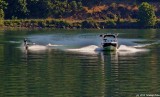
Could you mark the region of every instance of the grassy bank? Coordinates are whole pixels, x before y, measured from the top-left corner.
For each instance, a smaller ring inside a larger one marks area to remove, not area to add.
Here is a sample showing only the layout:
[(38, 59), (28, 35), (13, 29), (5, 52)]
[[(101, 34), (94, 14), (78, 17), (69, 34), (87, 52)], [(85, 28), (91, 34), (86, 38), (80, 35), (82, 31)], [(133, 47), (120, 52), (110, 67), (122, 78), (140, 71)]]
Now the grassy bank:
[(138, 20), (133, 19), (129, 20), (121, 20), (123, 19), (117, 20), (111, 20), (113, 19), (107, 20), (73, 20), (57, 19), (22, 19), (24, 20), (18, 19), (19, 20), (15, 19), (17, 20), (4, 20), (4, 27), (11, 28), (55, 28), (72, 29), (77, 29), (81, 28), (84, 29), (86, 28), (91, 29), (89, 28), (95, 29), (99, 29), (116, 28), (160, 28), (160, 20), (157, 20), (157, 22), (156, 26), (152, 27), (143, 27), (143, 25), (139, 25), (137, 21)]

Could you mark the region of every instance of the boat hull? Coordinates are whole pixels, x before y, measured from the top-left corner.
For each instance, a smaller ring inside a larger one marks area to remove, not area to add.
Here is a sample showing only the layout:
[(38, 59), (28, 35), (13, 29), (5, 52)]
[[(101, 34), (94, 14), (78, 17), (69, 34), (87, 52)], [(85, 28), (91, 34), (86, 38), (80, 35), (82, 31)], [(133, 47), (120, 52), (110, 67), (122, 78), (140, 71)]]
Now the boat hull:
[(102, 50), (107, 51), (116, 51), (117, 49), (117, 47), (113, 46), (107, 46), (102, 48), (104, 49)]
[(117, 50), (118, 44), (119, 43), (114, 42), (116, 43), (106, 43), (102, 44), (103, 50), (112, 51), (113, 51)]

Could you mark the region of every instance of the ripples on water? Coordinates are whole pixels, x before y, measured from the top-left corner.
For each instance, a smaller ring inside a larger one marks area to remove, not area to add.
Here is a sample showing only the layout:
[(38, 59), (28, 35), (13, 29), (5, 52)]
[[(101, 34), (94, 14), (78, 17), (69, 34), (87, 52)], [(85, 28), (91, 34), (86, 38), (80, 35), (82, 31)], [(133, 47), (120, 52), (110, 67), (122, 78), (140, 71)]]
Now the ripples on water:
[[(125, 38), (120, 38), (120, 44), (119, 51), (115, 52), (104, 52), (99, 49), (99, 41), (97, 35), (87, 34), (79, 34), (74, 36), (66, 35), (68, 36), (62, 35), (32, 35), (28, 37), (32, 41), (36, 43), (35, 47), (33, 47), (27, 52), (17, 48), (18, 46), (13, 47), (11, 46), (5, 45), (0, 46), (1, 52), (5, 52), (0, 57), (0, 96), (3, 97), (55, 97), (59, 96), (64, 97), (121, 97), (134, 97), (138, 94), (160, 94), (160, 89), (159, 85), (160, 81), (159, 70), (160, 69), (159, 52), (158, 47), (151, 45), (152, 49), (144, 47), (134, 48), (138, 45), (132, 41), (134, 39), (128, 39), (128, 46)], [(45, 37), (45, 42), (42, 37), (43, 36)]]

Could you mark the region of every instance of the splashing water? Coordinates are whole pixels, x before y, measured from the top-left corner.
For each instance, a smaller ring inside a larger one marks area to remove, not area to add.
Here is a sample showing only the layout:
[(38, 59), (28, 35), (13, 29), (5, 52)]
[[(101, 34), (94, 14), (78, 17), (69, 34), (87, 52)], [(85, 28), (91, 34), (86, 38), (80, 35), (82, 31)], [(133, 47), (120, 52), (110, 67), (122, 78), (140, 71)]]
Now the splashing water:
[[(29, 45), (28, 48), (29, 51), (44, 51), (48, 49), (55, 49), (55, 47), (64, 46), (62, 45), (50, 44), (50, 43), (47, 45), (40, 45), (33, 43), (33, 45)], [(20, 48), (24, 51), (26, 49), (24, 45), (25, 44), (21, 44)]]
[(28, 50), (35, 51), (47, 50), (47, 47), (42, 45), (31, 45), (33, 46), (29, 46), (28, 49)]
[(52, 44), (50, 43), (46, 46), (51, 47), (64, 46), (62, 45)]
[[(104, 49), (100, 47), (95, 45), (91, 45), (79, 48), (73, 48), (75, 49), (71, 48), (62, 49), (59, 47), (63, 45), (49, 44), (45, 46), (41, 45), (33, 45), (28, 47), (28, 50), (33, 51), (44, 51), (48, 49), (57, 49), (58, 46), (59, 48), (60, 49), (66, 51), (76, 52), (78, 53), (93, 54), (97, 54), (98, 52), (102, 52), (103, 50)], [(117, 49), (117, 53), (118, 52), (121, 54), (127, 54), (131, 53), (129, 54), (140, 52), (144, 52), (148, 51), (148, 49), (138, 48), (136, 48), (132, 46), (120, 45), (121, 46)]]
[(73, 49), (65, 49), (68, 51), (77, 52), (91, 54), (96, 54), (96, 49), (100, 48), (99, 47), (95, 45), (90, 45), (85, 47)]
[[(67, 51), (78, 52), (82, 53), (95, 54), (98, 52), (102, 52), (103, 50), (104, 49), (100, 47), (95, 45), (91, 45), (89, 46), (84, 47), (80, 48), (72, 49), (67, 49)], [(125, 45), (121, 45), (117, 50), (117, 52), (125, 54), (126, 53), (131, 53), (144, 52), (148, 51), (148, 49), (144, 49), (140, 48), (130, 47)]]
[(158, 42), (156, 42), (145, 44), (139, 44), (133, 47), (137, 47), (140, 48), (152, 45), (157, 44), (159, 44), (159, 40)]
[[(97, 54), (97, 52), (102, 52), (103, 50), (104, 49), (99, 46), (101, 41), (99, 38), (100, 37), (95, 36), (89, 37), (91, 36), (87, 34), (81, 35), (81, 34), (79, 35), (72, 35), (74, 36), (66, 35), (41, 35), (31, 36), (28, 38), (32, 40), (30, 41), (33, 41), (41, 45), (35, 45), (29, 46), (29, 50), (36, 51), (38, 51), (50, 49), (57, 49), (65, 51), (77, 52), (81, 53), (92, 54)], [(147, 49), (144, 49), (144, 47), (149, 45), (151, 44), (146, 44), (140, 45), (133, 42), (138, 40), (136, 39), (121, 39), (120, 37), (119, 42), (119, 44), (122, 44), (117, 50), (116, 52), (123, 53), (132, 53), (148, 51)], [(44, 42), (44, 36), (46, 40)]]
[[(28, 50), (35, 52), (41, 51), (45, 51), (49, 49), (57, 49), (61, 50), (74, 52), (86, 54), (96, 54), (103, 51), (103, 48), (99, 47), (101, 46), (94, 45), (82, 46), (81, 44), (83, 43), (76, 43), (77, 46), (77, 44), (81, 45), (81, 47), (79, 48), (75, 48), (76, 46), (74, 47), (75, 44), (72, 44), (70, 47), (69, 45), (70, 41), (67, 46), (67, 44), (63, 44), (64, 45), (56, 43), (54, 44), (49, 43), (44, 45), (39, 45), (35, 44), (28, 47)], [(152, 44), (145, 44), (141, 45), (137, 44), (138, 45), (130, 46), (124, 45), (120, 45), (116, 52), (120, 53), (121, 54), (131, 54), (139, 52), (145, 52), (149, 50), (147, 49), (142, 48), (144, 47)], [(22, 45), (25, 50), (23, 43)], [(66, 47), (64, 46), (66, 45)]]
[[(148, 49), (138, 48), (136, 48), (133, 46), (120, 45), (120, 46), (117, 51), (118, 52), (121, 54), (131, 54), (139, 52), (145, 52), (150, 51)], [(143, 47), (144, 47), (144, 46), (143, 45)]]

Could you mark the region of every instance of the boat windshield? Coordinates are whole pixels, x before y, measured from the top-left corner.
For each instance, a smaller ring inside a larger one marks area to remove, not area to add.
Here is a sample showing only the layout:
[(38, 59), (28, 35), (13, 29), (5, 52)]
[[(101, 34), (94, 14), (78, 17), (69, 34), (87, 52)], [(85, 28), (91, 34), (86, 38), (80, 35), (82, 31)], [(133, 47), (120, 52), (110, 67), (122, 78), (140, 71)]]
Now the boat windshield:
[(102, 39), (103, 39), (102, 42), (105, 43), (117, 42), (117, 35), (113, 34), (103, 34), (105, 35), (101, 35)]
[(112, 37), (112, 38), (116, 38), (116, 36), (114, 35), (104, 35), (103, 38)]

